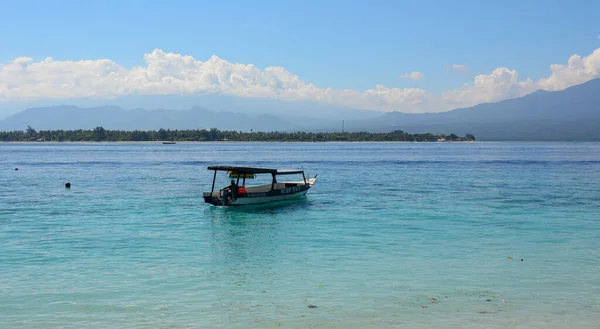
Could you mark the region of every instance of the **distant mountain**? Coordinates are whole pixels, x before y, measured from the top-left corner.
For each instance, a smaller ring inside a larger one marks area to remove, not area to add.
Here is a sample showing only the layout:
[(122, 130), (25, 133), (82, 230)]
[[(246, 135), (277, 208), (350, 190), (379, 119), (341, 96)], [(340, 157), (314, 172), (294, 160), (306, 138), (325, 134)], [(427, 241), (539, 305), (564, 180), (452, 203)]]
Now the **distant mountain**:
[[(287, 121), (292, 121), (296, 119), (315, 118), (336, 121), (353, 119), (376, 118), (382, 112), (356, 109), (338, 105), (326, 104), (309, 101), (284, 101), (275, 99), (242, 97), (207, 93), (194, 95), (137, 95), (121, 96), (110, 100), (104, 99), (86, 98), (70, 99), (67, 104), (83, 108), (99, 108), (107, 106), (116, 106), (126, 109), (141, 108), (151, 110), (165, 108), (177, 110), (188, 109), (198, 105), (216, 112), (233, 112), (251, 115), (271, 114), (279, 117)], [(5, 117), (0, 116), (0, 120), (5, 118), (9, 115), (15, 114), (27, 108), (62, 106), (66, 100), (42, 100), (11, 104), (0, 104), (0, 115), (5, 115)]]
[(150, 111), (143, 109), (126, 110), (115, 106), (108, 106), (89, 108), (81, 108), (73, 106), (56, 106), (52, 107), (45, 107), (31, 108), (0, 121), (0, 131), (15, 130), (24, 130), (28, 125), (38, 130), (45, 130), (62, 129), (66, 130), (81, 129), (92, 129), (98, 126), (102, 126), (106, 129), (123, 130), (157, 130), (161, 128), (170, 129), (207, 129), (215, 127), (222, 130), (263, 131), (280, 130), (278, 131), (299, 130), (300, 127), (270, 114), (252, 115), (230, 112), (215, 112), (199, 107), (194, 107), (188, 110), (168, 110), (162, 109)]
[[(187, 110), (143, 109), (126, 110), (116, 106), (99, 106), (83, 108), (72, 106), (59, 106), (31, 108), (0, 121), (0, 130), (23, 130), (29, 125), (38, 130), (59, 129), (92, 129), (99, 126), (109, 129), (134, 130), (181, 129), (200, 129), (217, 128), (221, 130), (264, 131), (340, 131), (344, 119), (345, 131), (387, 132), (399, 129), (411, 133), (456, 134), (462, 136), (467, 133), (473, 134), (480, 140), (600, 140), (600, 78), (557, 92), (537, 91), (523, 97), (440, 113), (411, 114), (397, 112), (385, 113), (359, 110), (307, 102), (286, 102), (262, 99), (247, 99), (224, 96), (156, 96), (154, 106), (167, 103), (180, 104), (197, 100), (215, 107), (210, 110), (195, 106)], [(128, 105), (141, 104), (137, 98), (122, 98), (131, 101)], [(145, 102), (154, 98), (144, 97)]]
[(454, 133), (461, 135), (467, 133), (473, 134), (480, 140), (600, 140), (600, 82), (599, 78), (580, 85), (574, 86), (564, 90), (552, 92), (539, 90), (523, 97), (492, 103), (481, 104), (473, 107), (438, 113), (412, 114), (395, 112), (387, 113), (377, 118), (357, 121), (348, 121), (346, 125), (348, 131), (368, 131), (372, 132), (402, 130), (412, 133), (426, 132), (447, 134)]

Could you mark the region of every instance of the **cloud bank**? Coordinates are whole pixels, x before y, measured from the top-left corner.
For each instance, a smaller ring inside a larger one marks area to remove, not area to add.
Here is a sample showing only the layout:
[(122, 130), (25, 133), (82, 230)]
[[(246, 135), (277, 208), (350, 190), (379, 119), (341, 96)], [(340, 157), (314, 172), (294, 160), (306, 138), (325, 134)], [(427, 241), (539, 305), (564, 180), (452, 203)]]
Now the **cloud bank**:
[[(245, 97), (263, 97), (288, 101), (299, 100), (318, 102), (372, 110), (411, 112), (436, 112), (522, 96), (538, 89), (559, 90), (600, 77), (600, 47), (587, 56), (572, 55), (566, 64), (550, 64), (551, 75), (538, 81), (520, 78), (518, 72), (505, 67), (497, 68), (489, 74), (477, 75), (472, 82), (436, 96), (420, 88), (392, 88), (381, 85), (364, 91), (340, 90), (318, 87), (281, 67), (268, 67), (260, 69), (251, 64), (232, 63), (214, 56), (203, 62), (192, 57), (174, 53), (168, 53), (158, 49), (144, 55), (145, 66), (126, 68), (108, 59), (73, 61), (55, 61), (51, 57), (35, 63), (31, 58), (21, 57), (0, 66), (0, 103), (50, 99), (95, 98), (110, 98), (127, 95), (151, 95), (215, 93)], [(407, 73), (407, 78), (415, 79), (424, 78), (420, 72)], [(454, 70), (467, 69), (462, 65), (453, 65)]]

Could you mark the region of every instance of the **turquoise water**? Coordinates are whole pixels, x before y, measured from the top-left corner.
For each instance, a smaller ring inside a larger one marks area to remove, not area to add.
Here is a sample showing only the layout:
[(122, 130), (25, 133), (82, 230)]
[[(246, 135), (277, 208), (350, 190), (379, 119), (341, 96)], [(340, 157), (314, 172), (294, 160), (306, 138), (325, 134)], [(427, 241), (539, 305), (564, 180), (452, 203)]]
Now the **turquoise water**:
[[(180, 143), (173, 145), (149, 143), (0, 143), (0, 328), (518, 328), (598, 328), (600, 321), (600, 143)], [(317, 184), (304, 201), (249, 209), (223, 209), (204, 205), (201, 192), (210, 189), (212, 174), (205, 167), (215, 164), (296, 168), (303, 166), (312, 175), (319, 173)]]

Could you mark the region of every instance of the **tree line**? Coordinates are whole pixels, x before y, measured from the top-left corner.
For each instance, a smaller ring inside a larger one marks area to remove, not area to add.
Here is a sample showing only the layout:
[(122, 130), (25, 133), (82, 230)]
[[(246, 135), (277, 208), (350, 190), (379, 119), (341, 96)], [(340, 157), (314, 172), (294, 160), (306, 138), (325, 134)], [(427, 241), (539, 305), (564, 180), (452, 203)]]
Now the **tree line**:
[(26, 131), (16, 131), (0, 132), (0, 140), (7, 142), (14, 141), (53, 141), (57, 142), (126, 141), (259, 141), (320, 142), (343, 141), (399, 141), (422, 142), (449, 141), (474, 141), (476, 137), (471, 134), (466, 134), (463, 138), (453, 134), (448, 135), (427, 133), (417, 134), (411, 134), (400, 130), (384, 133), (352, 132), (259, 132), (223, 131), (214, 128), (210, 129), (180, 130), (163, 129), (146, 131), (142, 130), (127, 131), (121, 130), (108, 130), (98, 126), (92, 130), (42, 130), (38, 131), (28, 125)]

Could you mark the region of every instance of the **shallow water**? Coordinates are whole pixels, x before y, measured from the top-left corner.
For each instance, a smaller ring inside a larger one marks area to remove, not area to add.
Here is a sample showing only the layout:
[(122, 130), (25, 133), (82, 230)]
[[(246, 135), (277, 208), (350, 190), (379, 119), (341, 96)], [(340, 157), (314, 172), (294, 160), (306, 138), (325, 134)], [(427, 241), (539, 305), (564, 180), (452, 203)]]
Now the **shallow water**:
[[(0, 148), (0, 328), (198, 328), (368, 328), (598, 328), (600, 314), (600, 143), (179, 143), (171, 146), (157, 143), (3, 143)], [(212, 174), (205, 167), (215, 164), (296, 168), (303, 166), (312, 175), (319, 173), (317, 184), (303, 201), (244, 209), (223, 209), (204, 205), (201, 192), (210, 189)]]

